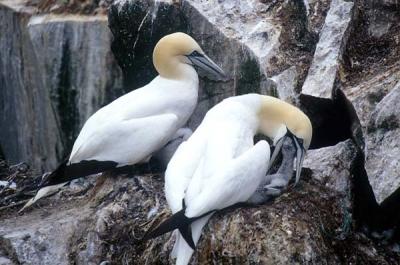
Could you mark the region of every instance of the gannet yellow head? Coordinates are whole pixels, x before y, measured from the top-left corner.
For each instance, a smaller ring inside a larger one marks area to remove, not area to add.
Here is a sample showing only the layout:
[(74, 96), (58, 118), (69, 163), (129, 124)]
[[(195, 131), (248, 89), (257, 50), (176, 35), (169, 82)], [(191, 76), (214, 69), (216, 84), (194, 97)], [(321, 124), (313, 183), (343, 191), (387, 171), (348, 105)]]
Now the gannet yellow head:
[(182, 78), (182, 74), (184, 73), (184, 68), (188, 66), (196, 66), (220, 78), (224, 78), (225, 74), (222, 69), (209, 58), (194, 39), (185, 33), (178, 32), (166, 36), (160, 39), (158, 43), (157, 43), (153, 52), (153, 63), (160, 76), (167, 78), (176, 79)]
[(268, 96), (261, 96), (261, 106), (258, 114), (260, 122), (260, 132), (274, 140), (275, 149), (271, 157), (269, 167), (272, 165), (278, 154), (282, 146), (283, 140), (286, 136), (292, 139), (297, 151), (296, 162), (296, 183), (298, 182), (303, 161), (304, 156), (310, 145), (312, 137), (312, 127), (310, 119), (298, 108), (286, 102), (276, 98)]

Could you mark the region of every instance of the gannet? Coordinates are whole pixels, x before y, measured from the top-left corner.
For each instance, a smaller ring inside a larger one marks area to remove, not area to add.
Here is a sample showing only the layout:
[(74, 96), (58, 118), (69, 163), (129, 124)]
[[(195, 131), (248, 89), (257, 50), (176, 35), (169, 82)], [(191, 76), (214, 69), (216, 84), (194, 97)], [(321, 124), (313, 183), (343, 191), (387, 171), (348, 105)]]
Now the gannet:
[[(165, 175), (165, 193), (168, 204), (172, 211), (173, 215), (154, 230), (144, 235), (144, 240), (155, 237), (178, 228), (176, 241), (171, 256), (178, 258), (175, 264), (187, 264), (199, 239), (203, 227), (214, 212), (247, 200), (253, 195), (259, 185), (264, 183), (264, 179), (268, 169), (270, 152), (268, 142), (260, 141), (254, 145), (253, 140), (255, 134), (260, 133), (274, 139), (275, 144), (280, 145), (287, 134), (291, 139), (296, 139), (296, 148), (307, 150), (311, 140), (312, 131), (311, 124), (307, 116), (297, 108), (281, 100), (268, 96), (256, 94), (247, 94), (226, 99), (208, 111), (204, 119), (192, 136), (185, 142), (181, 144), (168, 165)], [(302, 161), (303, 151), (295, 158)], [(296, 165), (301, 168), (301, 162)]]
[[(43, 177), (40, 187), (52, 186), (69, 181), (73, 179), (123, 166), (146, 162), (150, 159), (153, 153), (163, 147), (187, 121), (191, 115), (197, 103), (199, 81), (195, 66), (200, 68), (214, 75), (218, 78), (224, 78), (224, 71), (208, 57), (193, 38), (186, 34), (178, 32), (166, 36), (159, 40), (153, 51), (153, 64), (159, 75), (146, 85), (120, 97), (96, 112), (86, 121), (75, 142), (68, 160), (63, 163), (53, 172)], [(37, 196), (28, 202), (25, 207), (30, 205), (46, 194), (38, 191)]]

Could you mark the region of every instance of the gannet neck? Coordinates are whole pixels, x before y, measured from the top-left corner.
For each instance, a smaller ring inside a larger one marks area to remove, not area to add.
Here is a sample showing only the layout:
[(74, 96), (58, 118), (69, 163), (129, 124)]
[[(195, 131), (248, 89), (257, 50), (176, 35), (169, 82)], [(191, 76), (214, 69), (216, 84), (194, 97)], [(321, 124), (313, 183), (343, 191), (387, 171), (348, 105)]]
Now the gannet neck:
[(286, 126), (290, 132), (294, 134), (297, 137), (303, 139), (304, 143), (303, 144), (304, 148), (307, 150), (310, 144), (312, 135), (312, 127), (311, 122), (307, 116), (298, 108), (286, 102), (276, 98), (269, 96), (260, 95), (261, 99), (261, 105), (259, 111), (258, 116), (260, 120), (260, 132), (268, 136), (269, 137), (273, 138), (277, 135), (282, 124)]

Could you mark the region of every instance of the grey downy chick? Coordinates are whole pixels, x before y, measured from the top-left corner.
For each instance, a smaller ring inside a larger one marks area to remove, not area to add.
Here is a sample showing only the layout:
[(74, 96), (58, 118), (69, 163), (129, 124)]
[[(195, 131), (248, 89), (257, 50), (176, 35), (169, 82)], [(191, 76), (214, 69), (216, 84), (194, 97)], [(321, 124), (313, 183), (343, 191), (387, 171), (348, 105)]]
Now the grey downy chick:
[(262, 204), (278, 196), (286, 189), (294, 171), (294, 162), (296, 155), (296, 149), (295, 145), (290, 137), (285, 137), (282, 147), (282, 161), (280, 166), (276, 173), (272, 174), (266, 176), (265, 180), (259, 187), (249, 200), (248, 202), (252, 204)]

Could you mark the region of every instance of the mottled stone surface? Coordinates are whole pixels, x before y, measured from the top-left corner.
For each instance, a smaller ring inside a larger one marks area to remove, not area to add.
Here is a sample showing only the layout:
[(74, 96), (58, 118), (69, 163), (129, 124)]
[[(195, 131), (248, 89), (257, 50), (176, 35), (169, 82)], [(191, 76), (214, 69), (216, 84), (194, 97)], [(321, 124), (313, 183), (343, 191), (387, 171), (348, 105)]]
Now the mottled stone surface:
[(1, 85), (0, 102), (0, 123), (3, 127), (0, 131), (0, 138), (1, 148), (8, 160), (14, 162), (26, 161), (40, 169), (45, 169), (56, 164), (60, 156), (59, 151), (62, 147), (61, 138), (57, 129), (56, 118), (50, 104), (50, 98), (49, 91), (43, 88), (42, 75), (38, 75), (38, 69), (36, 59), (26, 26), (34, 10), (23, 8), (19, 6), (22, 1), (16, 1), (13, 7), (6, 6), (12, 2), (0, 3), (0, 29), (1, 33), (0, 38), (0, 81)]
[(400, 78), (400, 65), (391, 68), (387, 71), (384, 71), (367, 78), (353, 86), (345, 86), (344, 91), (353, 104), (359, 118), (365, 134), (367, 133), (367, 128), (370, 121), (372, 111), (373, 111), (378, 103), (395, 87), (398, 82)]
[(296, 96), (295, 87), (297, 82), (298, 76), (296, 69), (297, 68), (293, 66), (285, 70), (278, 75), (271, 77), (271, 78), (275, 83), (279, 98), (286, 101), (291, 103), (294, 104), (296, 103)]
[(26, 161), (39, 171), (52, 170), (60, 160), (66, 157), (84, 121), (96, 110), (122, 93), (122, 74), (114, 59), (110, 49), (111, 35), (107, 27), (107, 20), (105, 16), (39, 15), (34, 15), (35, 8), (23, 8), (18, 5), (23, 1), (12, 2), (0, 2), (1, 23), (0, 50), (0, 76), (2, 92), (0, 96), (1, 106), (0, 124), (7, 124), (0, 132), (0, 142), (5, 156), (12, 163)]
[(44, 88), (50, 92), (51, 105), (57, 114), (58, 130), (61, 134), (65, 150), (70, 149), (85, 121), (98, 109), (122, 93), (122, 76), (110, 50), (111, 42), (111, 37), (106, 16), (95, 16), (89, 17), (73, 15), (44, 15), (31, 17), (27, 26), (29, 34), (37, 60), (37, 67), (42, 70), (36, 74), (42, 77)]
[(353, 2), (341, 0), (333, 0), (320, 35), (318, 44), (315, 51), (313, 61), (309, 70), (308, 75), (303, 85), (302, 93), (316, 97), (329, 98), (331, 97), (333, 87), (338, 73), (340, 61), (342, 56), (343, 48), (346, 44), (348, 36), (347, 32), (351, 21), (352, 16)]
[(366, 168), (372, 187), (379, 203), (381, 202), (400, 186), (400, 145), (399, 141), (400, 129), (400, 110), (398, 106), (400, 99), (400, 81), (377, 105), (371, 115), (371, 119), (368, 128), (367, 147)]
[(318, 180), (326, 187), (345, 195), (350, 195), (350, 181), (349, 176), (350, 166), (355, 154), (355, 148), (353, 145), (351, 140), (346, 140), (348, 141), (341, 142), (334, 146), (326, 147), (318, 149), (309, 150), (304, 161), (304, 167), (309, 168), (312, 172), (312, 177)]

